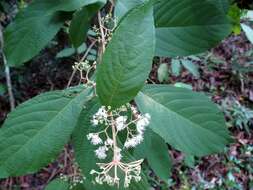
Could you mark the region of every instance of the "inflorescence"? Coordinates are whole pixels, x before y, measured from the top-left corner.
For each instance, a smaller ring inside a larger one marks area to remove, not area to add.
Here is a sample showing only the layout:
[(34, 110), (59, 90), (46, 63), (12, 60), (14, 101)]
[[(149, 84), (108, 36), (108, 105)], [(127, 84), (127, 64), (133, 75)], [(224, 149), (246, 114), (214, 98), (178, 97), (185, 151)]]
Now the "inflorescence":
[[(107, 184), (112, 186), (115, 185), (119, 187), (120, 181), (119, 173), (124, 173), (124, 187), (128, 187), (132, 180), (134, 180), (137, 182), (141, 180), (141, 166), (143, 159), (127, 163), (122, 162), (122, 151), (125, 150), (136, 147), (138, 145), (143, 141), (144, 137), (144, 133), (146, 128), (149, 124), (151, 118), (149, 114), (140, 114), (135, 107), (129, 104), (112, 111), (110, 107), (102, 106), (93, 116), (91, 120), (92, 126), (100, 132), (90, 133), (86, 136), (90, 143), (98, 147), (94, 152), (97, 158), (101, 160), (107, 159), (109, 154), (110, 150), (113, 154), (111, 162), (107, 163), (97, 163), (98, 171), (94, 170), (94, 169), (90, 171), (90, 174), (95, 176), (95, 182), (99, 184), (107, 183)], [(120, 142), (118, 138), (119, 133), (126, 134), (124, 142)]]

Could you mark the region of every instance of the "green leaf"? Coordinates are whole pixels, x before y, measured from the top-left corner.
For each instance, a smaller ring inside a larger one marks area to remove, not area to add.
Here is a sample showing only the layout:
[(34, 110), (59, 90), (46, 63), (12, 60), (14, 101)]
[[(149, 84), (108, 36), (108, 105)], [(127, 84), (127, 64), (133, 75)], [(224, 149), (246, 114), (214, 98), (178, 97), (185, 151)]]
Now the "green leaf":
[(129, 1), (123, 0), (117, 0), (115, 7), (115, 11), (114, 12), (115, 16), (118, 21), (122, 19), (120, 18), (124, 18), (122, 17), (127, 14), (128, 11), (145, 2), (145, 0), (133, 0)]
[(77, 48), (77, 53), (82, 54), (80, 53), (84, 53), (87, 49), (87, 47), (86, 43), (83, 43), (82, 45)]
[(6, 55), (8, 64), (11, 66), (17, 66), (29, 60), (41, 51), (56, 34), (61, 27), (64, 20), (60, 14), (61, 13), (50, 13), (44, 14), (44, 12), (39, 10), (35, 11), (36, 10), (30, 10), (28, 11), (21, 11), (17, 16), (17, 17), (13, 23), (9, 25), (4, 33), (5, 44), (4, 51)]
[[(76, 160), (84, 175), (87, 179), (85, 183), (87, 183), (85, 186), (88, 190), (99, 189), (100, 185), (93, 185), (88, 183), (88, 182), (93, 180), (95, 178), (89, 173), (93, 169), (98, 170), (97, 164), (102, 162), (96, 157), (94, 152), (97, 147), (91, 144), (87, 139), (87, 134), (97, 132), (98, 129), (93, 127), (90, 121), (92, 117), (98, 110), (101, 106), (98, 99), (94, 99), (88, 103), (85, 108), (80, 115), (79, 120), (75, 129), (73, 133), (72, 137), (74, 148), (75, 156)], [(143, 180), (138, 183), (132, 183), (129, 188), (126, 189), (132, 190), (147, 189), (147, 182), (144, 175)], [(130, 154), (126, 152), (122, 152), (123, 157), (122, 161), (127, 162), (135, 160)], [(110, 162), (112, 158), (109, 154), (105, 160), (102, 160), (103, 163)], [(107, 185), (103, 185), (101, 189), (118, 189), (118, 188), (108, 187)], [(124, 181), (124, 178), (120, 179)], [(124, 188), (119, 188), (123, 190)], [(120, 144), (120, 142), (117, 143)]]
[(199, 67), (191, 61), (189, 60), (181, 60), (182, 65), (192, 74), (197, 78), (201, 77), (200, 76), (199, 71)]
[(151, 130), (147, 129), (145, 132), (144, 141), (141, 145), (138, 146), (134, 152), (135, 157), (138, 157), (143, 158), (143, 157), (147, 158), (147, 160), (150, 166), (154, 171), (158, 177), (159, 177), (166, 182), (167, 182), (170, 176), (171, 164), (171, 160), (169, 156), (168, 148), (166, 144), (162, 138)]
[(195, 161), (194, 156), (190, 155), (188, 155), (186, 154), (184, 158), (184, 161), (185, 165), (191, 168), (194, 168), (195, 164)]
[(114, 108), (126, 103), (133, 99), (137, 95), (138, 91), (142, 88), (148, 76), (151, 69), (154, 52), (155, 39), (154, 38), (154, 32), (153, 9), (150, 3), (147, 3), (129, 12), (129, 14), (121, 21), (108, 45), (106, 50), (102, 59), (102, 64), (98, 66), (97, 77), (97, 93), (103, 105), (109, 105)]
[(56, 179), (52, 181), (46, 186), (45, 190), (69, 190), (69, 186), (68, 182), (64, 181), (60, 179)]
[(184, 88), (191, 90), (193, 90), (193, 89), (192, 85), (184, 83), (178, 82), (174, 84), (175, 87)]
[(75, 49), (73, 48), (66, 48), (64, 49), (58, 53), (57, 52), (56, 58), (61, 58), (68, 57), (74, 54), (75, 53)]
[(247, 37), (249, 41), (253, 44), (253, 29), (245, 24), (241, 24), (241, 26)]
[(222, 151), (226, 144), (230, 142), (230, 137), (225, 124), (224, 116), (216, 106), (204, 95), (200, 93), (193, 92), (187, 89), (164, 85), (147, 85), (138, 95), (136, 99), (137, 104), (142, 113), (150, 113), (151, 117), (151, 121), (150, 128), (164, 139), (168, 143), (177, 149), (191, 155), (201, 156)]
[(7, 59), (9, 65), (13, 66), (17, 66), (29, 60), (39, 53), (49, 42), (56, 34), (63, 24), (66, 19), (65, 15), (67, 15), (60, 11), (73, 11), (87, 5), (92, 4), (98, 0), (88, 0), (90, 1), (82, 0), (36, 0), (31, 3), (27, 8), (21, 10), (17, 15), (13, 23), (9, 25), (4, 33), (5, 44), (4, 51), (6, 55)]
[(106, 0), (98, 0), (93, 4), (91, 4), (87, 6), (85, 6), (80, 10), (76, 11), (71, 22), (69, 32), (70, 38), (73, 45), (77, 48), (85, 41), (86, 35), (88, 31), (90, 26), (90, 22), (92, 18), (96, 13), (106, 2)]
[(163, 63), (165, 64), (161, 64), (159, 67), (157, 72), (158, 76), (158, 80), (161, 82), (168, 81), (169, 77), (168, 71), (168, 67), (167, 63)]
[(0, 178), (3, 178), (11, 176), (18, 176), (32, 173), (38, 171), (38, 170), (54, 160), (63, 148), (63, 147), (68, 141), (77, 121), (84, 103), (91, 99), (93, 92), (91, 88), (84, 89), (82, 88), (73, 88), (69, 90), (49, 92), (38, 96), (18, 106), (8, 117), (3, 127), (0, 131)]
[(172, 73), (176, 76), (179, 76), (181, 71), (182, 66), (180, 61), (177, 59), (172, 59), (171, 64)]
[(6, 91), (6, 86), (2, 84), (0, 84), (0, 96), (4, 95), (5, 94), (7, 90)]
[(208, 0), (208, 2), (213, 4), (214, 5), (226, 14), (227, 13), (229, 9), (229, 5), (230, 5), (228, 1), (229, 0)]
[(220, 10), (206, 0), (199, 1), (193, 0), (184, 0), (180, 1), (176, 0), (162, 0), (155, 4), (155, 8), (156, 36), (156, 56), (185, 56), (198, 53), (203, 52), (215, 46), (231, 32), (230, 24), (223, 11)]

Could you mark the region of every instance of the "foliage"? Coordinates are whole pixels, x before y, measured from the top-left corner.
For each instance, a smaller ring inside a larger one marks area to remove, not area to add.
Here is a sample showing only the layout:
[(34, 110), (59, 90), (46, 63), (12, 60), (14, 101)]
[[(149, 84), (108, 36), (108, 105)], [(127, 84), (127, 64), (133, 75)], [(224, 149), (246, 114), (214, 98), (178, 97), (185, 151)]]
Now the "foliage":
[(250, 132), (250, 127), (252, 127), (253, 125), (253, 111), (250, 109), (242, 105), (234, 98), (228, 98), (223, 101), (221, 106), (227, 117), (229, 117), (230, 121), (237, 127), (241, 129), (245, 129), (249, 134)]
[[(186, 56), (203, 52), (216, 45), (231, 32), (230, 23), (226, 16), (227, 8), (227, 0), (216, 0), (217, 4), (208, 0), (203, 1), (187, 0), (132, 1), (118, 0), (115, 6), (115, 15), (119, 16), (117, 26), (110, 28), (100, 25), (104, 21), (100, 11), (98, 15), (98, 28), (93, 28), (98, 34), (94, 42), (101, 46), (98, 52), (98, 59), (91, 64), (82, 60), (73, 67), (81, 73), (81, 81), (86, 84), (61, 91), (55, 91), (42, 94), (18, 106), (14, 111), (10, 113), (0, 132), (0, 178), (6, 178), (12, 176), (19, 176), (35, 172), (53, 161), (70, 139), (73, 144), (77, 161), (83, 173), (88, 178), (79, 189), (113, 189), (105, 185), (101, 187), (90, 183), (94, 178), (93, 174), (98, 174), (94, 181), (101, 184), (117, 185), (121, 189), (125, 187), (132, 190), (139, 189), (149, 189), (145, 173), (141, 171), (141, 164), (145, 157), (149, 165), (160, 178), (165, 181), (169, 178), (171, 165), (166, 143), (190, 156), (203, 156), (223, 151), (225, 146), (232, 141), (224, 122), (224, 117), (217, 107), (204, 94), (191, 91), (189, 89), (166, 85), (153, 85), (145, 84), (151, 70), (154, 56), (170, 57)], [(55, 35), (66, 21), (73, 15), (69, 29), (70, 39), (75, 49), (66, 49), (59, 57), (74, 53), (84, 41), (94, 15), (105, 5), (106, 1), (102, 0), (65, 0), (61, 1), (41, 0), (35, 0), (28, 7), (21, 10), (13, 23), (8, 26), (5, 32), (5, 52), (9, 66), (18, 66), (32, 58), (42, 50)], [(201, 77), (197, 67), (189, 60), (175, 58), (172, 63), (172, 69), (174, 73), (179, 74), (181, 65), (188, 69), (195, 77)], [(48, 185), (48, 189), (65, 188), (67, 182), (55, 181)], [(167, 80), (166, 67), (159, 69), (160, 80)], [(103, 125), (106, 136), (101, 136), (97, 132)], [(129, 139), (131, 148), (139, 145), (135, 150), (129, 149), (126, 144)], [(126, 115), (119, 115), (123, 109)], [(99, 145), (98, 149), (94, 149), (94, 145)], [(101, 163), (104, 157), (106, 162)]]

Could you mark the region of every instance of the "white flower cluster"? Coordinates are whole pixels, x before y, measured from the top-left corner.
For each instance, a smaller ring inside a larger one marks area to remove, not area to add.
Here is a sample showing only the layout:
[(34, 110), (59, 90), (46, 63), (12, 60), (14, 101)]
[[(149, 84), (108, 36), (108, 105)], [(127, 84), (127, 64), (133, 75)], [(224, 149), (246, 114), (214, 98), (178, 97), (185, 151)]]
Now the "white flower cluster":
[(95, 115), (94, 114), (92, 119), (91, 122), (93, 125), (94, 126), (98, 126), (96, 125), (102, 124), (107, 121), (108, 114), (106, 110), (106, 108), (107, 107), (103, 106), (100, 108), (99, 109)]
[[(151, 118), (149, 114), (144, 114), (146, 115), (139, 115), (137, 120), (135, 121), (137, 133), (138, 134), (134, 135), (130, 132), (132, 131), (128, 131), (128, 136), (126, 141), (124, 145), (125, 148), (130, 148), (135, 147), (143, 141), (143, 138), (146, 127), (149, 125), (150, 121)], [(132, 137), (129, 137), (130, 136)]]
[[(125, 163), (121, 162), (122, 158), (122, 154), (121, 153), (123, 148), (127, 149), (135, 147), (143, 141), (145, 129), (149, 124), (152, 117), (148, 114), (143, 115), (139, 114), (136, 108), (130, 105), (126, 105), (128, 106), (123, 106), (117, 110), (113, 110), (109, 107), (102, 106), (93, 116), (91, 120), (92, 125), (94, 126), (93, 130), (100, 130), (95, 133), (89, 133), (86, 138), (94, 145), (99, 147), (95, 150), (95, 154), (97, 158), (102, 160), (106, 158), (110, 150), (113, 154), (112, 162), (106, 163), (98, 163), (99, 171), (92, 170), (90, 173), (95, 176), (96, 174), (95, 181), (100, 184), (106, 183), (110, 185), (119, 185), (120, 180), (118, 176), (119, 170), (123, 171), (125, 175), (124, 182), (124, 186), (128, 187), (131, 182), (131, 180), (140, 181), (141, 179), (140, 175), (141, 171), (141, 164), (144, 160), (140, 160), (129, 163)], [(122, 148), (119, 147), (117, 137), (118, 133), (125, 131), (127, 136)], [(130, 110), (132, 114), (128, 115)]]

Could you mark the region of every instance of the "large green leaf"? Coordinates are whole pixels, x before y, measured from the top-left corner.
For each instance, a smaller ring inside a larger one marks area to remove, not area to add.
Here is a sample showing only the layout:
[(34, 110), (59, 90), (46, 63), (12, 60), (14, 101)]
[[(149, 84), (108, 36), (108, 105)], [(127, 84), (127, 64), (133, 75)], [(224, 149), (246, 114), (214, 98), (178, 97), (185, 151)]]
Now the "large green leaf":
[(9, 65), (13, 66), (17, 66), (27, 61), (39, 53), (41, 49), (47, 45), (49, 41), (53, 38), (61, 27), (64, 20), (60, 14), (61, 13), (52, 13), (44, 14), (44, 12), (39, 10), (38, 11), (34, 10), (34, 11), (25, 12), (25, 11), (19, 14), (14, 22), (8, 26), (4, 34), (5, 42), (4, 52), (5, 52), (7, 59)]
[(62, 25), (66, 19), (61, 11), (73, 11), (80, 8), (97, 2), (99, 0), (39, 0), (35, 0), (26, 8), (20, 11), (17, 15), (13, 23), (9, 25), (4, 33), (5, 43), (4, 51), (6, 55), (7, 59), (9, 65), (14, 66), (20, 65), (25, 62), (29, 60), (39, 53), (49, 42), (55, 35)]
[(198, 53), (203, 52), (213, 47), (229, 34), (231, 32), (229, 20), (226, 17), (225, 13), (212, 4), (206, 0), (184, 0), (180, 1), (176, 0), (162, 0), (155, 4), (155, 8), (156, 36), (156, 56), (184, 56)]
[(143, 157), (147, 158), (147, 160), (150, 166), (159, 177), (166, 182), (168, 181), (170, 175), (171, 165), (171, 159), (170, 159), (167, 145), (164, 140), (150, 129), (145, 130), (144, 142), (138, 146), (134, 152), (135, 157), (139, 158), (143, 158)]
[(112, 38), (104, 54), (101, 65), (99, 65), (97, 75), (97, 93), (102, 103), (106, 105), (110, 105), (113, 107), (117, 107), (130, 101), (136, 96), (139, 90), (143, 87), (144, 83), (148, 76), (151, 69), (153, 56), (154, 56), (155, 34), (153, 16), (153, 9), (151, 3), (146, 3), (138, 7), (132, 11), (122, 20), (114, 33)]
[[(76, 161), (77, 161), (79, 166), (87, 180), (88, 181), (93, 181), (91, 180), (95, 178), (89, 173), (93, 169), (98, 170), (96, 163), (101, 163), (101, 161), (97, 158), (96, 157), (94, 152), (97, 147), (91, 144), (87, 139), (87, 134), (91, 133), (98, 132), (98, 129), (93, 127), (90, 121), (92, 117), (97, 111), (101, 106), (98, 99), (93, 99), (93, 100), (89, 102), (86, 106), (86, 107), (82, 112), (79, 118), (79, 120), (75, 129), (72, 136), (73, 142)], [(132, 183), (129, 188), (130, 189), (132, 190), (147, 189), (147, 185), (148, 186), (146, 181), (145, 176), (143, 176), (143, 180), (139, 183)], [(122, 152), (123, 160), (127, 162), (134, 161), (135, 159), (130, 154), (126, 152)], [(93, 185), (88, 183), (84, 186), (89, 190), (98, 189)], [(102, 161), (103, 162), (110, 162), (112, 158), (112, 155), (108, 155), (107, 159), (103, 160)], [(104, 184), (104, 189), (115, 189), (111, 187), (110, 188), (105, 185)], [(123, 189), (125, 188), (121, 188), (119, 189)], [(123, 179), (120, 180), (124, 180), (124, 177)], [(116, 187), (115, 190), (117, 189)]]
[(106, 0), (96, 0), (98, 1), (94, 4), (90, 4), (92, 5), (85, 6), (80, 10), (76, 11), (76, 12), (74, 15), (70, 25), (69, 33), (71, 41), (76, 48), (77, 48), (85, 41), (86, 35), (90, 26), (90, 22), (92, 18), (95, 14), (106, 2)]
[(46, 186), (45, 190), (69, 190), (69, 186), (68, 182), (64, 181), (60, 179), (56, 179), (52, 181)]
[(67, 143), (72, 132), (75, 126), (84, 103), (89, 100), (90, 100), (93, 93), (90, 87), (80, 92), (80, 89), (76, 89), (64, 91), (56, 91), (43, 94), (36, 97), (20, 105), (9, 115), (0, 132), (0, 178), (4, 178), (10, 176), (19, 176), (35, 172), (55, 159), (62, 149), (65, 143)]
[(151, 113), (151, 122), (150, 126), (152, 130), (158, 134), (168, 143), (175, 147), (175, 148), (191, 155), (200, 156), (218, 152), (223, 150), (225, 146), (230, 140), (230, 136), (226, 127), (223, 114), (220, 111), (205, 95), (191, 91), (186, 89), (163, 85), (148, 85), (143, 90), (136, 98), (136, 102), (142, 113)]
[(229, 4), (230, 5), (228, 1), (229, 0), (209, 0), (207, 1), (211, 3), (221, 10), (225, 12), (223, 13), (227, 13), (229, 8)]
[(123, 0), (117, 0), (114, 13), (115, 16), (118, 21), (125, 15), (126, 15), (128, 11), (141, 4), (146, 1), (144, 0), (133, 0), (129, 1)]

